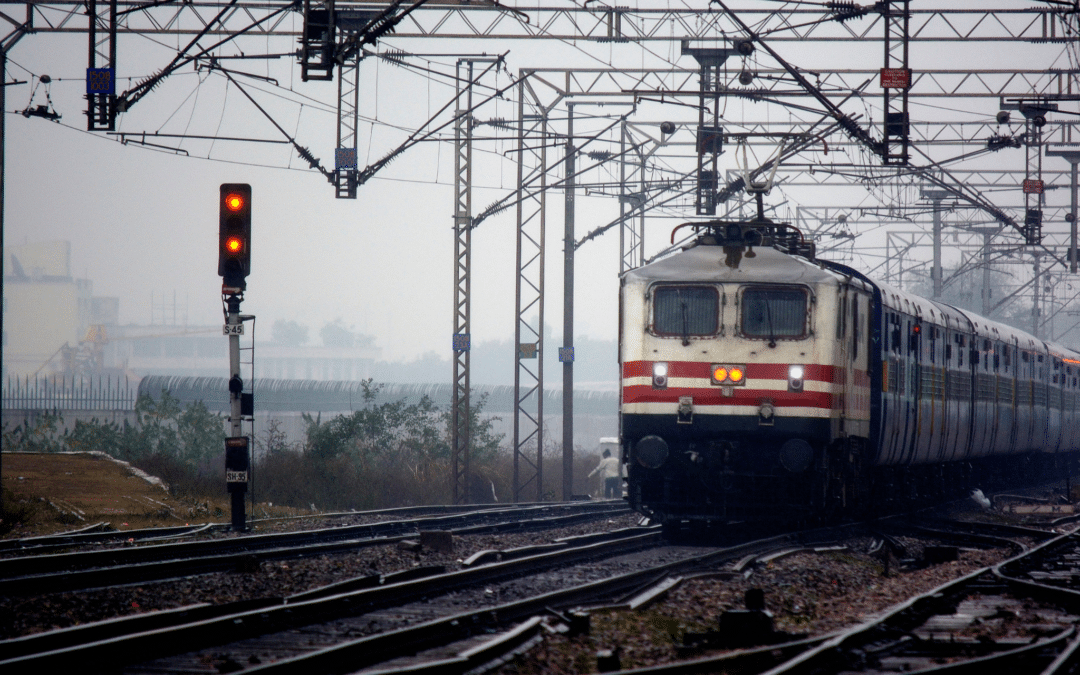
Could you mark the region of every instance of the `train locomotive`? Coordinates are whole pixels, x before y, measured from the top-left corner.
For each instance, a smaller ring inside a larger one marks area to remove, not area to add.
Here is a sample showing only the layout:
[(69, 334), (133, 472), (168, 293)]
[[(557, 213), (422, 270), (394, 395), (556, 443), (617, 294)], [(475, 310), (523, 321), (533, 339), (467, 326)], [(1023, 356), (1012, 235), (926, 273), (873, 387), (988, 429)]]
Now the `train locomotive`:
[(620, 437), (630, 505), (669, 529), (779, 517), (821, 521), (881, 509), (891, 503), (925, 502), (975, 486), (991, 487), (1075, 464), (1080, 446), (1080, 413), (1077, 409), (1080, 353), (960, 309), (913, 295), (872, 280), (847, 266), (814, 258), (814, 247), (794, 228), (759, 217), (758, 221), (686, 223), (697, 231), (695, 240), (676, 254), (625, 273), (621, 278), (619, 351), (621, 372)]

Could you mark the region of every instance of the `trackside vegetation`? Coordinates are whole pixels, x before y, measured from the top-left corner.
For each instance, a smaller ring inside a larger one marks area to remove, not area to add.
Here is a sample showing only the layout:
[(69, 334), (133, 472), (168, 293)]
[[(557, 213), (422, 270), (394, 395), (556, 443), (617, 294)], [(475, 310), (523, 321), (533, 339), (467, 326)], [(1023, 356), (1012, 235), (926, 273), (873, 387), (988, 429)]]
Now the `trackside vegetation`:
[[(289, 444), (279, 422), (271, 419), (265, 432), (256, 434), (252, 486), (259, 502), (324, 510), (350, 510), (452, 502), (451, 472), (450, 411), (440, 410), (427, 396), (412, 404), (404, 400), (375, 404), (380, 386), (369, 380), (363, 382), (363, 408), (351, 413), (325, 418), (320, 414), (304, 415), (305, 438)], [(163, 479), (174, 495), (198, 499), (220, 497), (224, 491), (224, 455), (225, 419), (199, 402), (185, 406), (167, 392), (158, 399), (143, 394), (137, 399), (135, 424), (80, 419), (70, 430), (64, 430), (60, 415), (42, 414), (32, 423), (1, 430), (4, 452), (59, 452), (100, 451)], [(510, 499), (508, 465), (499, 449), (503, 437), (492, 431), (492, 419), (482, 416), (486, 396), (474, 397), (471, 415), (470, 489), (472, 502)]]

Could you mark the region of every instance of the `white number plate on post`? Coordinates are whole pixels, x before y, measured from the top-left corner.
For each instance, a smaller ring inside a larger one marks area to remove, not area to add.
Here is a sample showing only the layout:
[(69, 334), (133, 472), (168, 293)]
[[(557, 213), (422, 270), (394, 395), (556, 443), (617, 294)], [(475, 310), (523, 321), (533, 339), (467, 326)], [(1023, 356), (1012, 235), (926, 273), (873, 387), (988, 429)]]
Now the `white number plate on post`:
[(227, 324), (223, 326), (223, 335), (244, 335), (244, 326), (242, 323), (235, 325), (227, 325)]
[(244, 471), (226, 471), (226, 482), (248, 482), (248, 472)]

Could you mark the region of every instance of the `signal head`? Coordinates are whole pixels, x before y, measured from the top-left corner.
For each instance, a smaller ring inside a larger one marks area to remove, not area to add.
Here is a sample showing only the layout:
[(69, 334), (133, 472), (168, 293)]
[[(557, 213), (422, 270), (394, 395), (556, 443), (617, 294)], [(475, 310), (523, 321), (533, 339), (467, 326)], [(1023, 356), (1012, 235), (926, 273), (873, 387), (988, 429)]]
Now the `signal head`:
[(222, 184), (220, 188), (219, 201), (219, 259), (218, 272), (223, 278), (223, 285), (228, 288), (244, 290), (246, 286), (246, 278), (250, 271), (251, 233), (251, 186), (247, 184)]

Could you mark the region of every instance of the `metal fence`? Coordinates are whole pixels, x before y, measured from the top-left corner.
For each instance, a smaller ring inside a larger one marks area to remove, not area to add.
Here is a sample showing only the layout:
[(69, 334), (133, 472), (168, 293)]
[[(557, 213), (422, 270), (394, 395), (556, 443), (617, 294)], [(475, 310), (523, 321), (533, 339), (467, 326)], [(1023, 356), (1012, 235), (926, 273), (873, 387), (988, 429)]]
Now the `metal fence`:
[(134, 410), (137, 397), (139, 380), (130, 381), (126, 376), (91, 376), (53, 377), (9, 378), (4, 382), (2, 392), (2, 406), (4, 410), (102, 410), (127, 411)]

